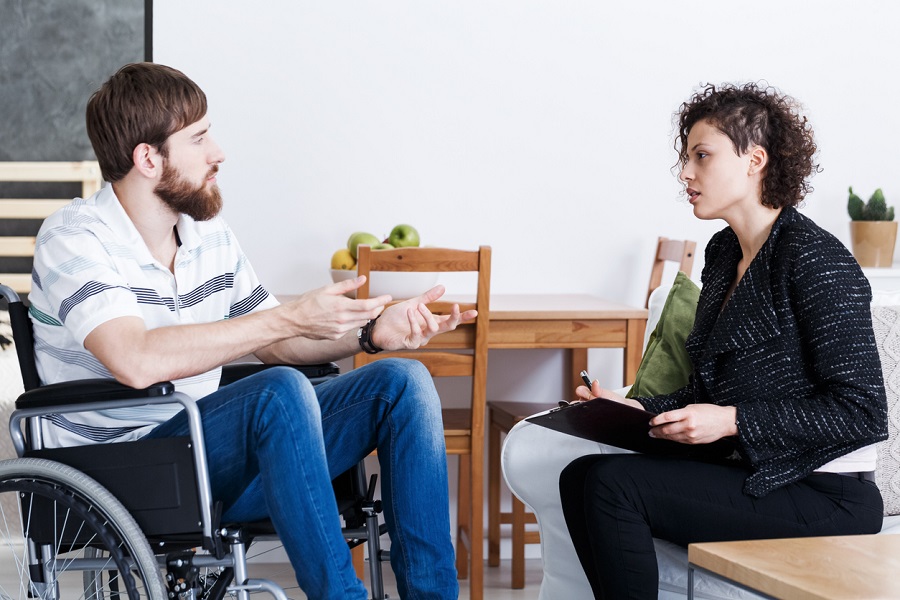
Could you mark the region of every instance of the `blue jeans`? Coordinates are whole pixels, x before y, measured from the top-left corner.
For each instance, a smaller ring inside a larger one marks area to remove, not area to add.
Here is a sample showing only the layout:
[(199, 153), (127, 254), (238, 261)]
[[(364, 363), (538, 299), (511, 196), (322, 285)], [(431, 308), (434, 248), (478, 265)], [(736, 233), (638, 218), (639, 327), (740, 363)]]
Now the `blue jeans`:
[[(302, 374), (288, 367), (275, 367), (222, 388), (197, 402), (202, 416), (213, 498), (223, 502), (224, 520), (236, 523), (271, 519), (289, 556), (301, 588), (310, 599), (366, 599), (368, 595), (362, 582), (355, 575), (348, 546), (343, 538), (331, 481), (377, 448), (382, 475), (381, 488), (385, 519), (392, 543), (391, 560), (401, 598), (430, 599), (458, 598), (458, 588), (450, 530), (446, 456), (439, 399), (428, 371), (416, 360), (384, 359), (324, 382), (314, 388)], [(153, 430), (147, 437), (169, 437), (187, 434), (186, 416), (182, 413)]]

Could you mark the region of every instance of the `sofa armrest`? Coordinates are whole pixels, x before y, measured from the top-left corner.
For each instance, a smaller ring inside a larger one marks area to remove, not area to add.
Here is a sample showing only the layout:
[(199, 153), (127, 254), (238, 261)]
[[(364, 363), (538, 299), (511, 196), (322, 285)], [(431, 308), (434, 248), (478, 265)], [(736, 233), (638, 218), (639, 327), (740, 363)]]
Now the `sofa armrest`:
[(590, 594), (590, 588), (572, 544), (562, 511), (559, 493), (559, 475), (570, 462), (581, 456), (603, 453), (628, 453), (628, 451), (557, 432), (524, 420), (514, 426), (507, 435), (501, 454), (502, 471), (509, 489), (533, 511), (537, 517), (540, 534), (544, 572), (541, 587), (541, 598), (580, 598)]

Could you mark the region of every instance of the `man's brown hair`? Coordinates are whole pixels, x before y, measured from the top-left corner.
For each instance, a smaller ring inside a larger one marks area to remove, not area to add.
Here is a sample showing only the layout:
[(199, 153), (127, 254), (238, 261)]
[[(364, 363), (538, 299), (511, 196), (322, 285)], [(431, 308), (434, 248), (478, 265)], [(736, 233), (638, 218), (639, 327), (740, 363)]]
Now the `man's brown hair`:
[(87, 130), (104, 179), (110, 182), (116, 182), (124, 178), (133, 167), (133, 149), (143, 142), (156, 148), (163, 156), (167, 155), (166, 141), (170, 135), (199, 120), (207, 113), (207, 102), (205, 94), (192, 80), (176, 69), (152, 63), (135, 63), (123, 66), (93, 94), (87, 104), (86, 117)]

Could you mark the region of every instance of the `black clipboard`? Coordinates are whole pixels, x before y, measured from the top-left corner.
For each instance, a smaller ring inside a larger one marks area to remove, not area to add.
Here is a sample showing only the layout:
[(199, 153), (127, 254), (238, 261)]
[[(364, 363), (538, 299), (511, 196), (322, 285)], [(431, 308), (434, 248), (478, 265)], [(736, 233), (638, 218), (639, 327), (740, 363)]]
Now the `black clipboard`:
[(575, 402), (539, 415), (526, 418), (529, 422), (560, 432), (588, 440), (642, 453), (704, 458), (725, 458), (731, 456), (737, 448), (733, 439), (724, 438), (709, 444), (684, 444), (668, 440), (649, 437), (649, 421), (655, 414), (623, 403), (601, 398), (583, 402)]

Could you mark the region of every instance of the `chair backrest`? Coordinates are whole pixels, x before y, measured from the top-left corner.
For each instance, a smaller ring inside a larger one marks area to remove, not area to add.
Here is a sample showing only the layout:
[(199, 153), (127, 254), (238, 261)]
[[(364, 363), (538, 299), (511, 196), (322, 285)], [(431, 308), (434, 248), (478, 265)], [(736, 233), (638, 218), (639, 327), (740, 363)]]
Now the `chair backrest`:
[[(476, 439), (483, 439), (488, 350), (487, 341), (490, 315), (490, 281), (491, 247), (482, 245), (478, 250), (461, 250), (441, 248), (403, 248), (373, 251), (369, 246), (360, 246), (358, 250), (357, 274), (367, 276), (367, 281), (357, 292), (357, 298), (369, 298), (369, 280), (372, 272), (382, 271), (397, 272), (477, 272), (477, 291), (474, 303), (460, 303), (460, 310), (476, 309), (479, 314), (474, 321), (460, 326), (457, 330), (438, 337), (444, 346), (452, 346), (452, 351), (423, 349), (412, 352), (393, 352), (380, 355), (357, 354), (353, 365), (358, 367), (384, 356), (396, 356), (419, 360), (426, 366), (433, 377), (450, 376), (472, 376), (471, 436)], [(434, 314), (448, 314), (453, 306), (450, 302), (439, 301), (428, 306)], [(465, 354), (459, 350), (469, 350)]]
[[(72, 200), (71, 195), (64, 198), (0, 198), (0, 282), (21, 294), (27, 294), (31, 288), (31, 267), (35, 246), (35, 233), (42, 220)], [(102, 182), (99, 166), (95, 161), (75, 162), (0, 162), (0, 182), (50, 183), (73, 182), (81, 184), (80, 196), (86, 198), (101, 188)]]
[(2, 284), (0, 279), (0, 295), (7, 300), (13, 338), (25, 391), (31, 390), (40, 386), (40, 381), (36, 367), (34, 351), (34, 343), (32, 323), (28, 314), (28, 309), (21, 300), (16, 292), (10, 287)]
[(674, 240), (664, 237), (659, 237), (645, 301), (645, 307), (648, 306), (650, 295), (661, 284), (666, 262), (674, 262), (679, 264), (678, 269), (690, 277), (693, 265), (696, 246), (696, 242), (687, 240)]

